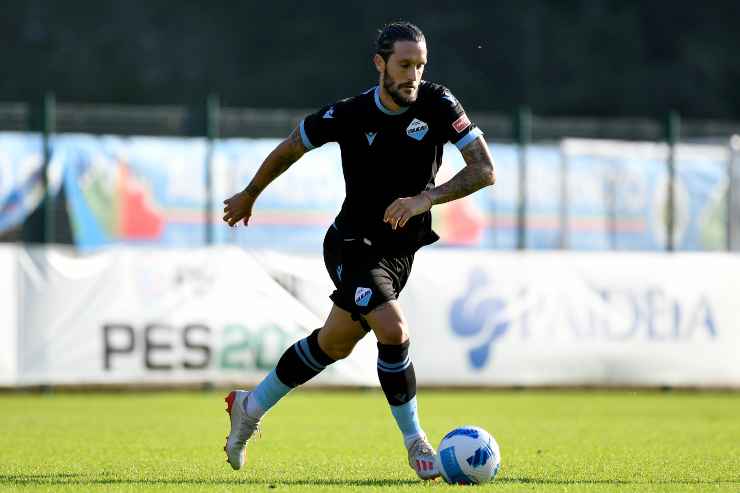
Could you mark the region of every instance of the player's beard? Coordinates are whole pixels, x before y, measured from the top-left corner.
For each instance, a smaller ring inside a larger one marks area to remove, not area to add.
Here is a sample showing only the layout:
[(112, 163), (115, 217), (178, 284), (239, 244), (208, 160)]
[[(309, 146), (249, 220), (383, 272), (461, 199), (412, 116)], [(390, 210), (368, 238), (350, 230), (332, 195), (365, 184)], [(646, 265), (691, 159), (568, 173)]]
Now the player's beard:
[(383, 87), (397, 105), (403, 107), (408, 107), (416, 101), (418, 93), (418, 89), (413, 92), (410, 96), (407, 96), (401, 92), (400, 85), (393, 80), (388, 74), (386, 70), (383, 73)]

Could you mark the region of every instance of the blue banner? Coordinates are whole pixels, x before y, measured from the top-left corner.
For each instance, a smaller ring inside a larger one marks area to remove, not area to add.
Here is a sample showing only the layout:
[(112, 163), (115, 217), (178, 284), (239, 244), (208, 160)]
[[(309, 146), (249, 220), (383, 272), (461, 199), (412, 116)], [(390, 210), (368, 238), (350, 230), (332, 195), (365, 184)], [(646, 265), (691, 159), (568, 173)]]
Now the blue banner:
[[(324, 234), (335, 217), (345, 196), (339, 147), (331, 143), (308, 153), (268, 187), (257, 201), (249, 227), (228, 228), (221, 220), (223, 200), (246, 186), (278, 139), (229, 139), (217, 141), (209, 152), (205, 139), (135, 137), (131, 138), (65, 134), (54, 137), (50, 175), (56, 188), (63, 177), (66, 204), (75, 242), (81, 249), (92, 249), (111, 244), (198, 246), (206, 241), (206, 162), (210, 154), (213, 187), (211, 232), (216, 243), (237, 243), (246, 247), (319, 252)], [(566, 145), (534, 145), (527, 148), (526, 247), (532, 249), (569, 248), (591, 250), (620, 249), (661, 250), (665, 249), (666, 159), (663, 152), (655, 152), (655, 144), (600, 143), (596, 141), (582, 141), (575, 152)], [(438, 246), (510, 249), (517, 247), (517, 229), (519, 150), (515, 146), (495, 143), (489, 145), (496, 164), (497, 185), (434, 209), (434, 228), (442, 238)], [(680, 146), (677, 156), (676, 219), (676, 248), (690, 250), (722, 248), (725, 241), (726, 201), (726, 161), (721, 146)], [(0, 233), (18, 225), (33, 211), (43, 196), (40, 135), (0, 133)], [(457, 148), (447, 145), (437, 183), (445, 182), (466, 166)]]
[(18, 133), (0, 133), (0, 233), (19, 226), (29, 216), (42, 200), (44, 192), (43, 183), (43, 154), (41, 136)]
[[(613, 249), (622, 250), (664, 250), (667, 244), (668, 192), (668, 147), (661, 144), (577, 140), (574, 145), (564, 144), (568, 170), (568, 216), (567, 241), (569, 248), (595, 250)], [(674, 245), (677, 250), (712, 250), (723, 249), (726, 243), (726, 221), (728, 178), (727, 169), (729, 155), (726, 148), (718, 146), (694, 145), (678, 145), (675, 159), (676, 177), (674, 197)]]

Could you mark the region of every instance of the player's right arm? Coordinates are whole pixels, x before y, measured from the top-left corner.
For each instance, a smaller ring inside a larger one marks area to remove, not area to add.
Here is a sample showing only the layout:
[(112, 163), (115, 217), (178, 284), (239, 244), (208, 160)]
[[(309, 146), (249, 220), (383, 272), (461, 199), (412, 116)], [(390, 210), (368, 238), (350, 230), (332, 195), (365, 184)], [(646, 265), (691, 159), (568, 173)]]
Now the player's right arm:
[(243, 219), (243, 225), (247, 225), (252, 212), (253, 205), (260, 193), (275, 179), (285, 171), (303, 155), (307, 150), (302, 140), (300, 128), (295, 128), (289, 136), (285, 139), (268, 155), (247, 187), (224, 201), (225, 206), (223, 220), (233, 226)]
[(270, 153), (245, 189), (224, 201), (225, 206), (223, 220), (232, 226), (243, 220), (243, 224), (246, 226), (252, 213), (252, 207), (258, 196), (270, 183), (286, 170), (306, 152), (322, 145), (327, 142), (337, 141), (341, 133), (341, 122), (338, 116), (339, 111), (335, 115), (335, 109), (340, 103), (323, 108), (305, 118), (293, 132)]

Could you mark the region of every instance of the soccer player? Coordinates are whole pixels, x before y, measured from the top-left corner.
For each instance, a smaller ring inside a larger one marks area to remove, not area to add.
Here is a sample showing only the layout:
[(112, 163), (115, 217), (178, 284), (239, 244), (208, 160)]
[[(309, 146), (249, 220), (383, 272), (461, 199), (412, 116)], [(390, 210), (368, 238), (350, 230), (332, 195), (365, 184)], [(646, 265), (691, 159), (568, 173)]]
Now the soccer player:
[[(247, 187), (225, 201), (223, 220), (232, 227), (241, 221), (247, 226), (256, 198), (274, 180), (305, 153), (328, 142), (339, 142), (347, 194), (336, 221), (330, 226), (324, 240), (324, 262), (336, 289), (330, 297), (334, 304), (324, 325), (286, 350), (275, 367), (253, 391), (234, 390), (225, 398), (232, 425), (225, 446), (229, 464), (236, 470), (244, 466), (246, 445), (264, 414), (292, 389), (310, 380), (335, 361), (349, 356), (358, 341), (372, 330), (378, 342), (377, 368), (379, 380), (407, 449), (409, 464), (422, 480), (439, 476), (434, 450), (421, 426), (417, 410), (415, 370), (409, 356), (409, 330), (397, 299), (410, 274), (416, 250), (439, 239), (431, 228), (431, 206), (459, 199), (495, 182), (493, 162), (482, 133), (469, 119), (458, 100), (444, 86), (421, 80), (427, 61), (427, 43), (419, 27), (407, 22), (394, 22), (384, 26), (377, 37), (373, 62), (379, 74), (379, 84), (360, 95), (333, 103), (306, 117), (296, 129), (269, 154)], [(435, 176), (442, 163), (443, 145), (449, 141), (459, 148), (467, 165), (443, 185), (435, 186)]]

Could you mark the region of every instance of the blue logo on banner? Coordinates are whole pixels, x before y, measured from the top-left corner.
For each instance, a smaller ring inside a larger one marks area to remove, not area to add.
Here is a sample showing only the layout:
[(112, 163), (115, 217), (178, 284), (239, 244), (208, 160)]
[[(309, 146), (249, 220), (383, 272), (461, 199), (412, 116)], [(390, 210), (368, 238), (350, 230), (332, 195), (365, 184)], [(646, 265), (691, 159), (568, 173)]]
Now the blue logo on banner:
[(471, 277), (467, 289), (453, 303), (450, 315), (451, 326), (454, 333), (461, 337), (469, 337), (477, 335), (486, 329), (490, 331), (483, 341), (469, 350), (468, 357), (473, 368), (480, 369), (486, 365), (491, 355), (492, 347), (496, 341), (506, 335), (510, 328), (511, 321), (507, 312), (507, 302), (502, 298), (493, 296), (480, 299), (476, 295), (481, 289), (489, 288), (489, 282), (484, 273), (474, 272)]
[(480, 370), (489, 364), (496, 344), (514, 332), (521, 341), (535, 339), (546, 340), (552, 337), (566, 337), (577, 343), (587, 342), (616, 343), (638, 340), (656, 344), (698, 339), (704, 341), (718, 339), (720, 330), (717, 325), (715, 310), (709, 297), (703, 293), (692, 297), (678, 296), (670, 288), (654, 287), (639, 289), (594, 285), (581, 281), (573, 293), (554, 292), (552, 288), (523, 284), (502, 286), (488, 279), (485, 273), (476, 270), (471, 273), (467, 286), (451, 305), (450, 324), (453, 333), (460, 338), (470, 340), (467, 357), (473, 369)]

